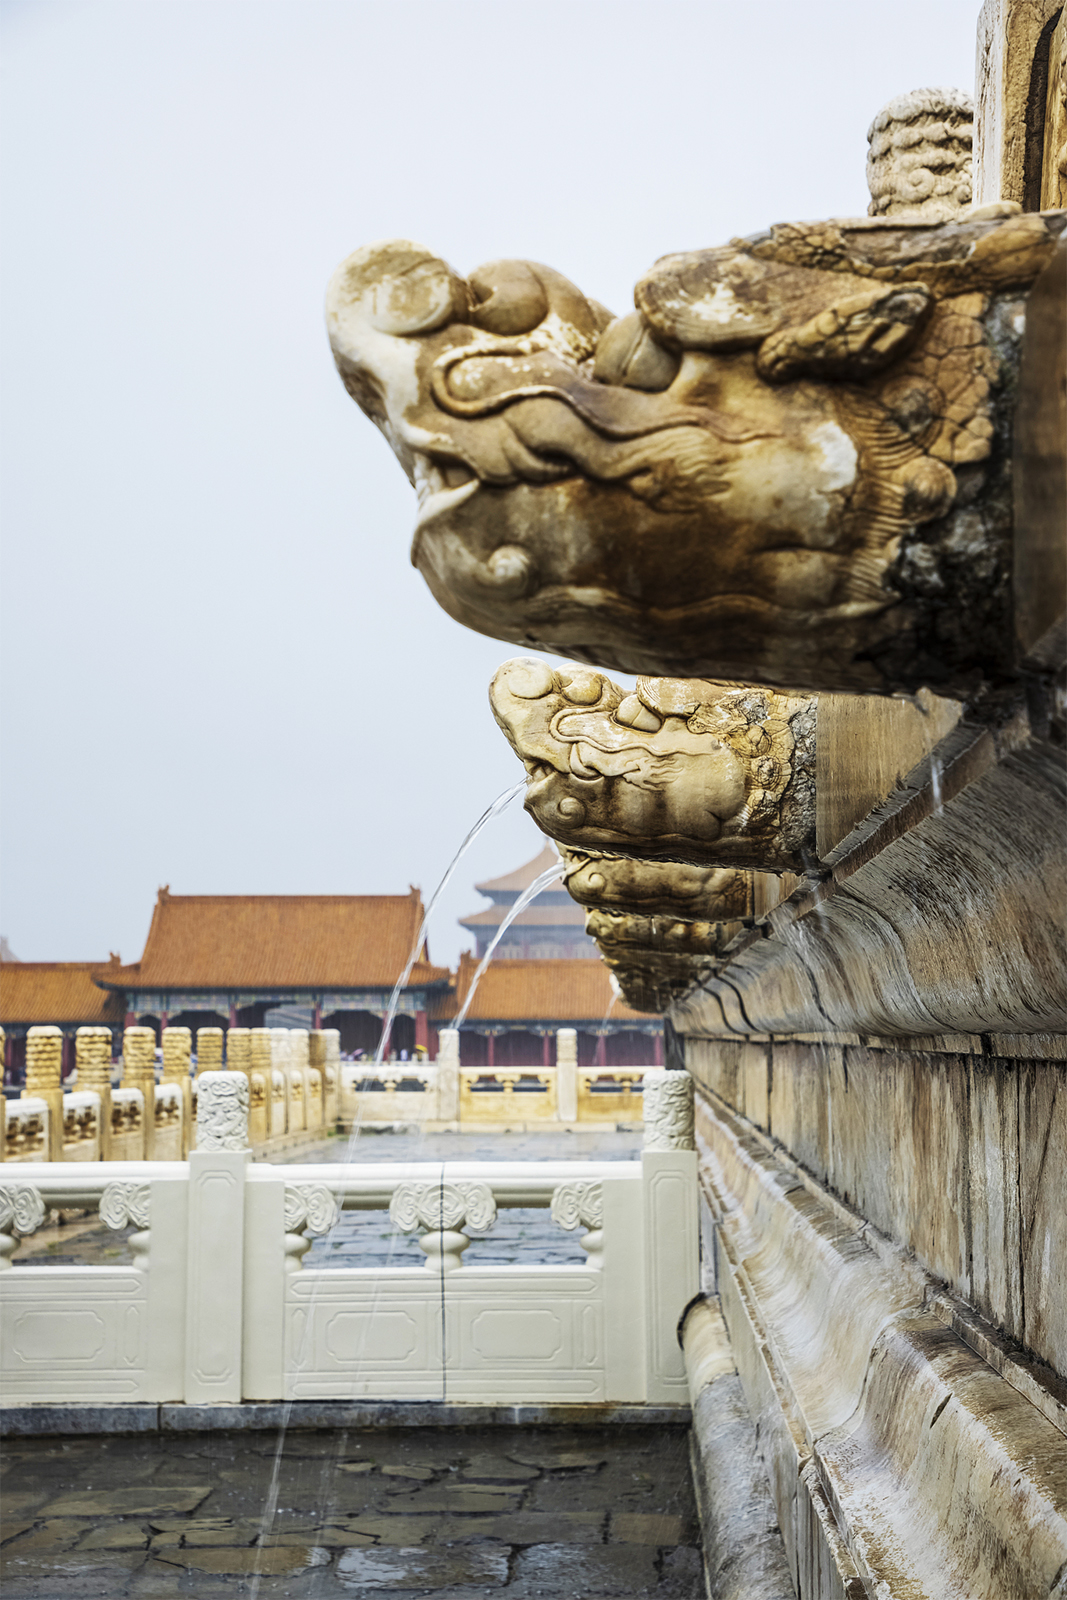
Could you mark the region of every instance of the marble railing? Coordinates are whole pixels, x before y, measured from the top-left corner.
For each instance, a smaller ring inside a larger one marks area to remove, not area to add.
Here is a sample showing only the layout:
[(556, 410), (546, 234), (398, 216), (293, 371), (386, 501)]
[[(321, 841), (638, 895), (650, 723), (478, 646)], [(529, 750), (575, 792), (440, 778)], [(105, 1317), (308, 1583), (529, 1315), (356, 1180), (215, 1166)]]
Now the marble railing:
[(610, 1124), (642, 1121), (642, 1084), (645, 1073), (663, 1070), (655, 1067), (577, 1067), (572, 1063), (557, 1067), (458, 1067), (453, 1082), (434, 1065), (391, 1062), (376, 1066), (372, 1063), (345, 1064), (341, 1071), (341, 1120), (343, 1128), (436, 1122), (483, 1125), (506, 1125), (552, 1122)]
[[(296, 1398), (450, 1399), (499, 1403), (686, 1402), (686, 1378), (676, 1332), (679, 1316), (698, 1288), (697, 1192), (689, 1078), (658, 1070), (642, 1158), (631, 1162), (447, 1163), (277, 1166), (252, 1162), (247, 1142), (248, 1090), (243, 1074), (202, 1074), (196, 1148), (185, 1162), (10, 1162), (0, 1182), (0, 1321), (5, 1402), (183, 1401), (197, 1404)], [(133, 1229), (131, 1266), (20, 1266), (9, 1257), (58, 1207), (96, 1211), (109, 1229)], [(490, 1234), (501, 1210), (542, 1207), (562, 1230), (579, 1230), (585, 1263), (493, 1266), (464, 1263), (471, 1237)], [(418, 1235), (424, 1266), (303, 1267), (311, 1237), (329, 1234), (345, 1209), (386, 1211), (394, 1231)]]

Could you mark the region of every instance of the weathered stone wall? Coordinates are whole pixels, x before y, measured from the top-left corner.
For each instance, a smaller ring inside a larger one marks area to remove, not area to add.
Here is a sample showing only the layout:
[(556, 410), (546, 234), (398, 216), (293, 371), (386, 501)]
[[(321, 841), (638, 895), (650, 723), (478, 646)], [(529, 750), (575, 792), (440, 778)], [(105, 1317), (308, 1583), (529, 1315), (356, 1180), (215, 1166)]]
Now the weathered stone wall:
[(1067, 1305), (1050, 1262), (1067, 1260), (1067, 1214), (1062, 1189), (1067, 1152), (1067, 1040), (1045, 1040), (1060, 1059), (1020, 1059), (987, 1052), (978, 1038), (971, 1049), (948, 1052), (776, 1039), (693, 1039), (686, 1041), (686, 1062), (700, 1089), (711, 1093), (781, 1145), (797, 1163), (1004, 1333), (1061, 1373), (1067, 1372)]
[[(1067, 1386), (1048, 1366), (1030, 1358), (925, 1266), (907, 1244), (895, 1241), (792, 1158), (785, 1147), (706, 1086), (695, 1097), (705, 1289), (719, 1304), (799, 1600), (843, 1600), (844, 1596), (967, 1595), (969, 1600), (1022, 1600), (1055, 1592), (1067, 1563), (1063, 1465), (1067, 1430)], [(814, 1154), (841, 1149), (857, 1156), (873, 1184), (880, 1159), (890, 1187), (924, 1188), (928, 1206), (937, 1209), (939, 1183), (950, 1192), (964, 1165), (962, 1136), (955, 1154), (943, 1120), (913, 1144), (921, 1164), (910, 1172), (895, 1106), (864, 1095), (840, 1129), (814, 1135)], [(752, 1112), (772, 1122), (781, 1099), (768, 1075), (768, 1051), (754, 1043), (727, 1064), (721, 1086), (743, 1088)], [(828, 1052), (811, 1042), (789, 1046), (817, 1062), (809, 1077), (799, 1054), (778, 1058), (776, 1075), (795, 1079), (780, 1122), (797, 1126), (796, 1104), (825, 1090)], [(706, 1461), (714, 1454), (707, 1415), (693, 1413), (698, 1449)], [(838, 1055), (840, 1087), (829, 1092), (829, 1111), (843, 1102), (845, 1051)], [(881, 1063), (882, 1079), (893, 1077), (892, 1060)], [(943, 1073), (933, 1066), (930, 1080), (945, 1086)], [(1004, 1194), (993, 1171), (990, 1192)]]

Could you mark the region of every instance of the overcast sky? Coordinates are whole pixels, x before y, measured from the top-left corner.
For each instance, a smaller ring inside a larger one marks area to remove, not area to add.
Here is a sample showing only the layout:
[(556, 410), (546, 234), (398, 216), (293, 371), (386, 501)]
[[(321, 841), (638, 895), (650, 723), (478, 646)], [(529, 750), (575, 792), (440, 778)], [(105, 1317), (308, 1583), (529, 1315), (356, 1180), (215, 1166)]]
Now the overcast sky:
[[(633, 282), (662, 253), (724, 242), (774, 222), (865, 212), (865, 128), (889, 97), (927, 84), (972, 88), (977, 0), (658, 0), (6, 0), (4, 28), (3, 744), (3, 930), (22, 959), (139, 958), (158, 885), (183, 893), (403, 893), (412, 881), (428, 896), (469, 824), (522, 771), (488, 713), (486, 682), (512, 649), (464, 630), (437, 608), (408, 559), (415, 498), (387, 445), (341, 389), (322, 328), (322, 293), (333, 266), (359, 244), (395, 235), (417, 239), (464, 271), (508, 255), (548, 262), (618, 313), (631, 308)], [(535, 854), (540, 839), (517, 802), (469, 856), (430, 931), (434, 959), (453, 961), (464, 939), (454, 919), (484, 904), (470, 886)]]

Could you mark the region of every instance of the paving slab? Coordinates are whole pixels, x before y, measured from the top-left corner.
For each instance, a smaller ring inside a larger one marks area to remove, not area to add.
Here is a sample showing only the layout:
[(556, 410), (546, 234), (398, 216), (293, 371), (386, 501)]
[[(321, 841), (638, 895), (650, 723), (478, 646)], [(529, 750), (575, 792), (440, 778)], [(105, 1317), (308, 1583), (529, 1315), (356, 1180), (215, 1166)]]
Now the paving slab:
[(653, 1547), (629, 1546), (579, 1546), (561, 1543), (529, 1546), (516, 1553), (514, 1575), (518, 1583), (546, 1596), (607, 1596), (656, 1594), (659, 1584), (659, 1551)]
[[(387, 1593), (399, 1600), (481, 1600), (498, 1593), (510, 1600), (613, 1596), (620, 1600), (694, 1600), (704, 1592), (684, 1427), (676, 1423), (658, 1426), (518, 1427), (323, 1429), (295, 1434), (214, 1433), (105, 1435), (94, 1439), (27, 1438), (14, 1443), (16, 1482), (0, 1555), (4, 1600), (169, 1600), (252, 1595), (314, 1600)], [(275, 1513), (265, 1514), (269, 1490)]]
[(355, 1590), (395, 1592), (400, 1589), (423, 1588), (438, 1590), (459, 1584), (503, 1587), (508, 1581), (509, 1552), (507, 1547), (485, 1544), (466, 1547), (397, 1547), (367, 1550), (351, 1549), (342, 1554), (337, 1568), (339, 1577)]

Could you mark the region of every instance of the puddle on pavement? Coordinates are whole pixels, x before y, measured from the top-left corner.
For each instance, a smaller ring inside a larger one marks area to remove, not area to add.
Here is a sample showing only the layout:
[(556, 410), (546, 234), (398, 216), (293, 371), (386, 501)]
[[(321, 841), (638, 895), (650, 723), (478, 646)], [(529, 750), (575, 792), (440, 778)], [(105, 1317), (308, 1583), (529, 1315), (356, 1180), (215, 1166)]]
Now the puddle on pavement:
[(457, 1600), (500, 1594), (508, 1600), (597, 1596), (694, 1600), (704, 1592), (685, 1427), (619, 1425), (608, 1427), (413, 1429), (288, 1431), (280, 1464), (276, 1516), (265, 1532), (261, 1514), (275, 1464), (276, 1432), (234, 1432), (9, 1440), (4, 1451), (0, 1568), (5, 1600), (241, 1595), (315, 1597), (387, 1595)]

